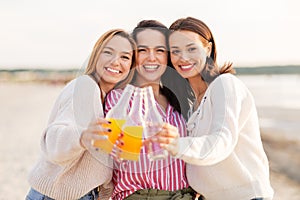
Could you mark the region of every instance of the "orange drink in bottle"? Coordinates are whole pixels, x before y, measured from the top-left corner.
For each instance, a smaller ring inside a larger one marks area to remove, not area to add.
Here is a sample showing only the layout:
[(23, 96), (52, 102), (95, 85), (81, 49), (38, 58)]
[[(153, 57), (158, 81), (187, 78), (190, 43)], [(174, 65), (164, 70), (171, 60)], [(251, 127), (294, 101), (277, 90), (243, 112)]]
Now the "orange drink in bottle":
[(109, 124), (103, 124), (102, 126), (105, 128), (110, 128), (111, 130), (111, 132), (100, 133), (103, 134), (104, 134), (108, 136), (108, 142), (98, 141), (99, 140), (94, 141), (93, 146), (96, 147), (100, 148), (108, 153), (110, 153), (112, 150), (115, 143), (119, 136), (122, 131), (121, 129), (124, 124), (126, 121), (125, 119), (121, 119), (110, 118), (106, 119), (112, 123)]
[(142, 146), (142, 141), (143, 127), (141, 126), (125, 126), (123, 130), (124, 135), (122, 138), (124, 145), (119, 147), (122, 151), (120, 157), (120, 158), (128, 160), (132, 160), (136, 161), (139, 159), (140, 151), (140, 150)]

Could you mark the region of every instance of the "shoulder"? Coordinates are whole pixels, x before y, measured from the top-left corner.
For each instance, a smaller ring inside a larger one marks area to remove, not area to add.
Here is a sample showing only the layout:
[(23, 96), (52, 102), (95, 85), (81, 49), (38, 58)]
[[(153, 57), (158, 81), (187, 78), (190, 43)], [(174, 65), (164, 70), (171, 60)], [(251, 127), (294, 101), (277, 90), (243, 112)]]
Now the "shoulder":
[(97, 83), (88, 75), (83, 75), (81, 76), (80, 76), (70, 82), (70, 84), (71, 84), (75, 87), (81, 88), (86, 87), (91, 87), (93, 88), (98, 87)]
[(73, 89), (74, 94), (78, 93), (81, 96), (85, 94), (93, 94), (100, 95), (100, 89), (97, 83), (88, 75), (82, 75), (71, 81), (70, 84)]
[(226, 73), (227, 74), (222, 74), (217, 77), (210, 85), (210, 88), (233, 88), (239, 85), (243, 84), (236, 76), (232, 74)]
[(63, 90), (64, 91), (73, 91), (75, 89), (83, 89), (87, 87), (90, 88), (94, 88), (98, 87), (97, 83), (90, 77), (87, 75), (82, 75), (72, 80), (66, 84)]
[(70, 99), (76, 103), (83, 103), (88, 104), (93, 102), (94, 101), (100, 102), (101, 104), (100, 97), (100, 89), (96, 82), (89, 76), (87, 75), (83, 75), (74, 79), (68, 83), (65, 87), (63, 92), (62, 93), (65, 98)]
[(233, 82), (237, 81), (237, 77), (235, 75), (228, 73), (224, 74), (222, 74), (217, 77), (212, 83), (225, 82)]

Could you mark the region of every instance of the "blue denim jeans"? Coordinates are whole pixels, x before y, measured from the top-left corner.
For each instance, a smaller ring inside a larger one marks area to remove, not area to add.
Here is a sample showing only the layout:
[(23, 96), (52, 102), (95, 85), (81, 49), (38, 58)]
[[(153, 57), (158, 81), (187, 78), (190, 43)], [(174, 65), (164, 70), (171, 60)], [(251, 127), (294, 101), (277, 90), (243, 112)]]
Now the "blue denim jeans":
[[(53, 200), (55, 199), (46, 196), (31, 188), (29, 192), (26, 197), (26, 200)], [(91, 191), (79, 199), (77, 200), (96, 200), (98, 197), (98, 193), (93, 190)]]

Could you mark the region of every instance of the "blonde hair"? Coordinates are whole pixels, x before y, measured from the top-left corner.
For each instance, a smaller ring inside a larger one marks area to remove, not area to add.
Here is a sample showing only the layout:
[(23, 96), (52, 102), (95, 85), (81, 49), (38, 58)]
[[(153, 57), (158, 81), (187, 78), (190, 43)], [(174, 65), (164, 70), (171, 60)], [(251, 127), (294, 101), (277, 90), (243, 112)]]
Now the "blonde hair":
[(137, 49), (135, 41), (132, 38), (127, 32), (122, 29), (112, 29), (103, 34), (98, 40), (94, 46), (93, 50), (89, 59), (89, 61), (84, 74), (88, 75), (92, 75), (95, 73), (96, 69), (96, 65), (100, 55), (103, 49), (106, 45), (113, 37), (117, 35), (125, 38), (129, 41), (132, 47), (133, 51), (132, 61), (131, 65), (131, 69), (135, 66), (136, 52)]

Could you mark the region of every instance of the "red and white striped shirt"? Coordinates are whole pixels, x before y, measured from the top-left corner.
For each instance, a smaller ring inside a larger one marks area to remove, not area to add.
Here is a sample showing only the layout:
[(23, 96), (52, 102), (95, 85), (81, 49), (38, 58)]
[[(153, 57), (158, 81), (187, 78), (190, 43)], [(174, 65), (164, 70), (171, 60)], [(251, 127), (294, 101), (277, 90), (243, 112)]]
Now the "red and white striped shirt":
[[(114, 191), (112, 195), (112, 199), (123, 199), (138, 190), (143, 189), (150, 189), (148, 188), (172, 191), (180, 190), (189, 186), (187, 180), (185, 171), (186, 171), (185, 163), (182, 160), (173, 158), (169, 155), (167, 159), (152, 161), (148, 159), (145, 147), (143, 146), (140, 153), (140, 157), (138, 161), (133, 161), (125, 160), (120, 162), (114, 161), (113, 179), (114, 187)], [(186, 126), (184, 118), (169, 104), (168, 105), (166, 111), (156, 102), (157, 108), (164, 121), (177, 127), (181, 137), (186, 136)], [(106, 113), (114, 106), (121, 97), (122, 91), (118, 89), (110, 92), (106, 97), (105, 112)]]

